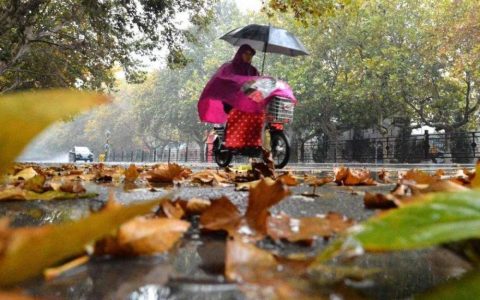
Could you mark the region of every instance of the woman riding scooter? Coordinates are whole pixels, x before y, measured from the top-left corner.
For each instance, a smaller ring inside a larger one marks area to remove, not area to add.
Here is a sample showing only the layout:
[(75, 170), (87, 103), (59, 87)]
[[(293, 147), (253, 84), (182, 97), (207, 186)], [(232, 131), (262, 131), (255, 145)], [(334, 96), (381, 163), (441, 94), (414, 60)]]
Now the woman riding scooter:
[[(283, 155), (276, 165), (281, 168), (288, 163), (289, 151), (288, 139), (283, 132), (283, 122), (288, 124), (289, 120), (279, 120), (275, 118), (267, 120), (266, 109), (269, 102), (273, 104), (283, 101), (296, 103), (296, 100), (290, 88), (285, 84), (268, 77), (260, 77), (258, 71), (251, 63), (255, 51), (250, 45), (242, 45), (238, 50), (233, 60), (222, 65), (208, 82), (198, 102), (198, 110), (201, 121), (216, 124), (214, 127), (219, 137), (214, 144), (214, 153), (217, 164), (223, 167), (228, 165), (234, 155), (243, 155), (257, 158), (262, 151), (263, 141), (263, 132), (267, 129), (266, 134), (273, 133), (272, 139), (266, 138), (265, 149), (271, 150), (273, 155), (282, 151)], [(287, 113), (289, 119), (293, 116), (293, 105)], [(222, 125), (227, 123), (226, 131)], [(271, 125), (278, 125), (281, 127), (269, 126)], [(279, 97), (284, 97), (282, 101)], [(286, 106), (282, 104), (282, 109)]]

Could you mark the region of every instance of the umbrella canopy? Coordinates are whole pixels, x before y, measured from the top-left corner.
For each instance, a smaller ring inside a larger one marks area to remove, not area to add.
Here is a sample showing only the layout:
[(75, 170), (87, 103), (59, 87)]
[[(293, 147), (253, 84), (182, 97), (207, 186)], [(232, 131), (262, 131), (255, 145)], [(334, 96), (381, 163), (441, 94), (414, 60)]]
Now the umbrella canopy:
[(235, 46), (239, 46), (246, 44), (257, 50), (264, 52), (281, 54), (289, 56), (309, 55), (307, 51), (301, 42), (291, 33), (286, 30), (268, 25), (262, 25), (253, 24), (235, 29), (227, 33), (219, 39), (224, 40)]

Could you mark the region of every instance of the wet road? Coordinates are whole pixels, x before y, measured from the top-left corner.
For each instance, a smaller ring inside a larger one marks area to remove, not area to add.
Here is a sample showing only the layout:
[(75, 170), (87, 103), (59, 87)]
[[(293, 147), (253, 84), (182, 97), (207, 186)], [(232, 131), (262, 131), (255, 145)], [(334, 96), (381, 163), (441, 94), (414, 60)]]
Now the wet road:
[[(72, 270), (58, 278), (47, 282), (41, 279), (30, 281), (20, 286), (33, 295), (49, 299), (245, 299), (235, 283), (226, 282), (223, 276), (225, 251), (225, 236), (203, 236), (194, 221), (194, 225), (179, 245), (168, 254), (151, 257), (143, 257), (132, 259), (93, 259), (88, 264)], [(400, 252), (387, 254), (368, 254), (354, 260), (351, 264), (369, 268), (378, 268), (382, 271), (370, 279), (360, 282), (346, 281), (346, 285), (358, 291), (367, 298), (380, 299), (404, 299), (463, 273), (469, 269), (469, 265), (451, 252), (440, 248), (419, 251)], [(333, 183), (317, 189), (321, 197), (311, 198), (300, 196), (309, 188), (303, 187), (295, 187), (291, 196), (274, 207), (271, 212), (278, 213), (282, 211), (293, 216), (310, 216), (335, 211), (343, 214), (358, 221), (364, 220), (376, 212), (363, 208), (363, 194), (365, 190), (386, 192), (391, 189), (392, 185), (382, 185), (374, 187), (337, 187)], [(14, 226), (37, 225), (62, 222), (81, 218), (100, 208), (112, 188), (105, 186), (90, 184), (86, 189), (99, 193), (98, 198), (86, 200), (73, 200), (50, 202), (0, 202), (0, 216), (10, 216)], [(248, 193), (234, 191), (233, 187), (221, 188), (190, 188), (175, 189), (176, 198), (188, 199), (193, 197), (211, 199), (226, 195), (244, 211)], [(118, 199), (123, 203), (142, 201), (161, 196), (166, 190), (158, 189), (156, 193), (143, 189), (126, 192), (119, 188), (114, 188)], [(267, 247), (273, 247), (278, 253), (303, 252), (312, 255), (324, 247), (327, 242), (319, 239), (313, 247), (277, 245), (263, 245)]]

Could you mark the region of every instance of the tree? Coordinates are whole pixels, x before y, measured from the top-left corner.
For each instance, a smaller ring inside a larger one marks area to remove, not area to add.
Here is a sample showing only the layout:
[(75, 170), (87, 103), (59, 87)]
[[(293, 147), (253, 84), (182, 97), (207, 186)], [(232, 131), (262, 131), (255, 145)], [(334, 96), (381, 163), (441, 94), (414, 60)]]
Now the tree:
[(56, 0), (1, 0), (0, 5), (0, 93), (18, 89), (31, 88), (60, 87), (111, 88), (114, 84), (114, 75), (112, 71), (115, 65), (120, 65), (124, 70), (128, 81), (135, 82), (142, 80), (141, 61), (135, 57), (144, 56), (155, 57), (155, 50), (169, 47), (172, 51), (170, 61), (181, 61), (180, 45), (186, 40), (191, 40), (192, 36), (185, 30), (179, 29), (178, 23), (184, 19), (197, 26), (205, 25), (210, 16), (209, 8), (212, 0), (137, 1), (109, 0), (105, 1), (75, 0), (60, 1)]

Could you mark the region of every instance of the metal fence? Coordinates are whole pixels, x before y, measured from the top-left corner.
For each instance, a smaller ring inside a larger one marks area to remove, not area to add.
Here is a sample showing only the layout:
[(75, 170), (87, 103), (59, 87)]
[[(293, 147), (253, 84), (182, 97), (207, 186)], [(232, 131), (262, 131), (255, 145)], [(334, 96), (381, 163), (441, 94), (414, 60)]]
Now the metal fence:
[[(432, 134), (426, 133), (419, 135), (397, 136), (331, 141), (320, 139), (300, 144), (295, 142), (291, 146), (291, 162), (306, 163), (351, 162), (374, 163), (419, 163), (429, 161), (436, 163), (471, 163), (480, 157), (480, 150), (477, 146), (480, 139), (480, 132), (465, 132), (453, 134)], [(205, 144), (203, 149), (190, 147), (185, 143), (176, 143), (177, 147), (168, 147), (162, 150), (133, 150), (113, 149), (108, 153), (107, 161), (116, 162), (175, 162), (179, 163), (198, 162), (214, 162), (211, 144)], [(245, 162), (246, 158), (236, 157), (235, 162)]]

